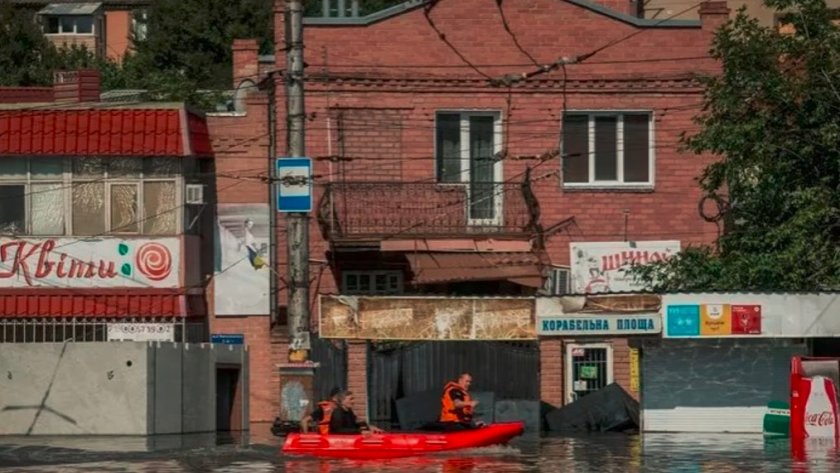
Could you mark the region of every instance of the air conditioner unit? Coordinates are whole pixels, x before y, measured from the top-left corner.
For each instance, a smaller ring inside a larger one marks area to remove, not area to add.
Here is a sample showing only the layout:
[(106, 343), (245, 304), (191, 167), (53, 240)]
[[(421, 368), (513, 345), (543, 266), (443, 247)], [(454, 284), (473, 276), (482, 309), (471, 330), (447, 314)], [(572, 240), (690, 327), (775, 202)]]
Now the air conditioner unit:
[(565, 267), (555, 267), (551, 268), (544, 287), (544, 292), (549, 295), (565, 295), (570, 293), (570, 269)]
[(185, 200), (186, 204), (195, 205), (204, 204), (203, 191), (205, 185), (199, 184), (187, 184), (185, 191)]

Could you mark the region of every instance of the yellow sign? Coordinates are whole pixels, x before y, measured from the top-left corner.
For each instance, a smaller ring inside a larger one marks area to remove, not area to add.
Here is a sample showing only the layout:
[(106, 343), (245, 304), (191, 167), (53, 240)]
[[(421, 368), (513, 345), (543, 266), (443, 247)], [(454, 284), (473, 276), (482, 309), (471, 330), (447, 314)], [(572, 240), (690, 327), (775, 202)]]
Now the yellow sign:
[(712, 335), (731, 335), (731, 306), (728, 304), (705, 304), (701, 306), (701, 316), (700, 333), (705, 336)]
[(630, 348), (629, 353), (630, 377), (630, 390), (634, 393), (639, 393), (640, 389), (640, 380), (639, 353), (638, 349), (634, 348)]

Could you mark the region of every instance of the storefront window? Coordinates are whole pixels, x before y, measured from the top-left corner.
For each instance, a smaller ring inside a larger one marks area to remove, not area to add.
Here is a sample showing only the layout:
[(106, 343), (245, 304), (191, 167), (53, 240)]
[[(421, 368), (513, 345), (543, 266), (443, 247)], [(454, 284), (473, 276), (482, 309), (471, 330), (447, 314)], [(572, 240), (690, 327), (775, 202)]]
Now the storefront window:
[(0, 234), (25, 234), (49, 236), (73, 235), (88, 236), (115, 234), (171, 235), (179, 232), (183, 206), (179, 200), (179, 184), (181, 172), (181, 160), (171, 158), (1, 158), (0, 166)]

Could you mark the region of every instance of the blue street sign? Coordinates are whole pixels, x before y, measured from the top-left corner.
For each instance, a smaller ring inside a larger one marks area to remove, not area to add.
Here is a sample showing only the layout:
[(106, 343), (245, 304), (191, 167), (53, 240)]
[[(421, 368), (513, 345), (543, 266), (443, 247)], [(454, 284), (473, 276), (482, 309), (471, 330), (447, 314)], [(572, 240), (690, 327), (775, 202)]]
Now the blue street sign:
[(236, 345), (244, 345), (244, 334), (211, 334), (210, 338), (210, 342), (215, 344)]
[(311, 212), (313, 207), (312, 186), (312, 163), (310, 158), (302, 157), (288, 158), (280, 158), (276, 160), (277, 212)]

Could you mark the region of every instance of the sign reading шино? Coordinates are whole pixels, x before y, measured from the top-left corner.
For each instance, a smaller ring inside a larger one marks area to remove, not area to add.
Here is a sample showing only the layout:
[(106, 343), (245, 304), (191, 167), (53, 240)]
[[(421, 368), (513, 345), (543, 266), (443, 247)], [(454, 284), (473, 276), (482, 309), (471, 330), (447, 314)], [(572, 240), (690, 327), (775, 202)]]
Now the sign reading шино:
[(621, 335), (660, 334), (662, 329), (660, 315), (655, 313), (649, 314), (614, 314), (573, 316), (541, 317), (537, 319), (537, 331), (539, 335)]

